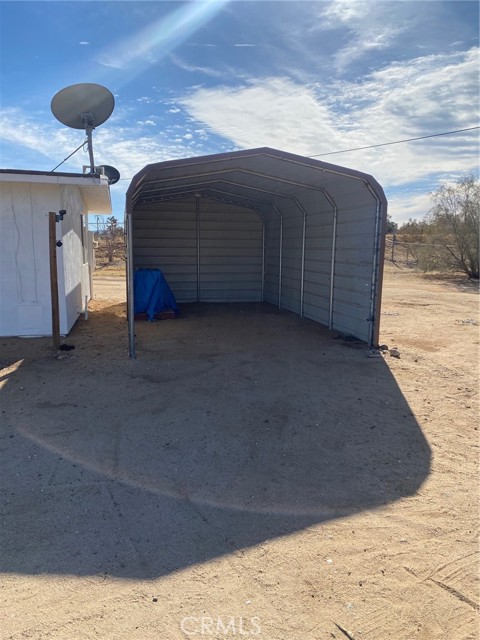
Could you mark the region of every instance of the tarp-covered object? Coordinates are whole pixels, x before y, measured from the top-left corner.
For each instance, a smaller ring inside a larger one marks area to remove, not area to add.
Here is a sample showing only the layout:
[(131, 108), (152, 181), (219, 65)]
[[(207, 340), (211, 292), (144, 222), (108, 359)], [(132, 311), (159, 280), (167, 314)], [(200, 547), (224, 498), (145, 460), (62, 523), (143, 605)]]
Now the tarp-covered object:
[(134, 274), (134, 310), (135, 314), (146, 313), (149, 321), (155, 320), (155, 314), (165, 311), (172, 310), (178, 312), (175, 297), (162, 273), (159, 269), (137, 269)]

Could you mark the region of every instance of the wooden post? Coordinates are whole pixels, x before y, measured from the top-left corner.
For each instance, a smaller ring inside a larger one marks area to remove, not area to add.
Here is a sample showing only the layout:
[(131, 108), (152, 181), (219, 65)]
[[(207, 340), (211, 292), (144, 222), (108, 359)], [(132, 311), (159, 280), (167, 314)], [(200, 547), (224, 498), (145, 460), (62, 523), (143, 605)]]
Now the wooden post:
[(52, 313), (52, 332), (53, 344), (56, 349), (59, 349), (60, 345), (60, 326), (59, 307), (58, 284), (57, 259), (56, 252), (56, 212), (49, 212), (49, 246), (50, 268), (51, 305)]

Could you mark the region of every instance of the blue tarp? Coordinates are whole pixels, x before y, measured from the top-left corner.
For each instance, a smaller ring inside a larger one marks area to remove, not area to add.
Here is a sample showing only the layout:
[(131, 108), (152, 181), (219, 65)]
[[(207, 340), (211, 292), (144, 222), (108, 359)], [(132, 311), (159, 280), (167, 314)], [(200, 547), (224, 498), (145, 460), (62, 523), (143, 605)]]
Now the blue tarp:
[(172, 310), (178, 313), (175, 297), (162, 273), (159, 269), (139, 269), (134, 272), (134, 313), (146, 313), (149, 321), (155, 320), (155, 314), (163, 311)]

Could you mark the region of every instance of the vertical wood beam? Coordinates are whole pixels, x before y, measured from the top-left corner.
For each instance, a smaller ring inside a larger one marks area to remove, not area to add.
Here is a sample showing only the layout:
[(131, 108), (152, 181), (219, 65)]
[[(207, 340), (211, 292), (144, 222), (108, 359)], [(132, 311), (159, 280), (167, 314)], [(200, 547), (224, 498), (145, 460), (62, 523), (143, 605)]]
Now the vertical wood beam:
[(56, 249), (56, 212), (49, 212), (49, 248), (50, 270), (51, 305), (52, 315), (52, 334), (53, 344), (56, 349), (59, 349), (60, 345), (60, 326), (59, 305), (58, 282), (57, 260)]

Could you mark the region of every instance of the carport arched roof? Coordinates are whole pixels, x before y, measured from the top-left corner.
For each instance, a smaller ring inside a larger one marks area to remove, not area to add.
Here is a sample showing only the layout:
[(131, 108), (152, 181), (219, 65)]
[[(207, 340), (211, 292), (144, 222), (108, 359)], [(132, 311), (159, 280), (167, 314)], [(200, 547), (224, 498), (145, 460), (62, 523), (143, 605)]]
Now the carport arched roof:
[(316, 192), (328, 198), (340, 207), (346, 196), (351, 196), (358, 191), (358, 197), (376, 200), (380, 210), (386, 211), (386, 199), (382, 188), (372, 176), (356, 170), (269, 148), (265, 147), (256, 149), (167, 161), (146, 165), (132, 180), (127, 192), (127, 213), (132, 213), (137, 205), (162, 201), (200, 190), (208, 190), (211, 194), (218, 193), (225, 197), (240, 198), (246, 204), (250, 200), (255, 206), (262, 201), (266, 204), (274, 204), (283, 198), (295, 198), (300, 204), (309, 195)]
[[(283, 220), (287, 220), (290, 227), (294, 223), (303, 235), (301, 254), (300, 315), (303, 315), (303, 306), (307, 219), (320, 215), (332, 220), (332, 231), (330, 299), (330, 328), (334, 327), (333, 316), (334, 275), (338, 219), (342, 227), (343, 250), (352, 251), (351, 243), (356, 246), (359, 253), (369, 252), (368, 262), (371, 268), (370, 285), (363, 275), (362, 292), (357, 289), (354, 294), (362, 295), (367, 285), (370, 292), (366, 311), (361, 310), (363, 321), (369, 323), (368, 342), (372, 346), (378, 343), (379, 331), (380, 298), (383, 270), (384, 238), (387, 204), (383, 189), (371, 175), (352, 169), (266, 147), (160, 162), (147, 165), (133, 177), (126, 195), (126, 213), (127, 245), (136, 210), (141, 211), (147, 206), (172, 200), (190, 198), (194, 196), (216, 200), (255, 210), (261, 219), (268, 220), (272, 213), (283, 226)], [(352, 261), (348, 257), (346, 263), (351, 274), (357, 267), (364, 272), (366, 267), (365, 256)], [(130, 300), (133, 291), (132, 269), (129, 270)], [(131, 344), (134, 330), (130, 327)], [(343, 292), (348, 295), (348, 286)]]

